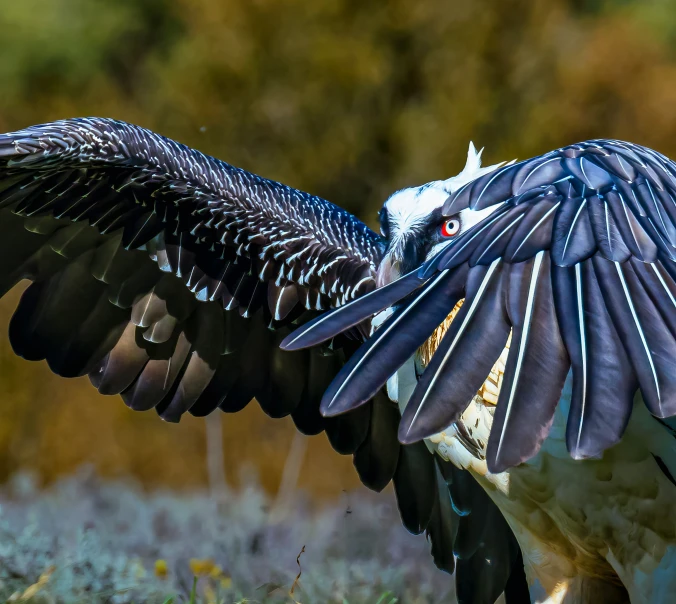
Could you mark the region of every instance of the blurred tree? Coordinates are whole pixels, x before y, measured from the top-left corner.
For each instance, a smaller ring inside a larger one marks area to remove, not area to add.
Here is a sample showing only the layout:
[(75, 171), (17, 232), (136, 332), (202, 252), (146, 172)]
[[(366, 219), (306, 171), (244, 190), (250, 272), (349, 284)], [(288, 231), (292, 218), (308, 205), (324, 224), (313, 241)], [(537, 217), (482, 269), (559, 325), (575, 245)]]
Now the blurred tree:
[[(138, 123), (242, 167), (323, 196), (346, 207), (374, 226), (378, 206), (396, 188), (449, 176), (461, 168), (469, 139), (484, 147), (489, 161), (526, 157), (578, 140), (600, 136), (631, 139), (676, 157), (676, 13), (670, 0), (479, 0), (472, 2), (437, 0), (322, 0), (52, 0), (0, 1), (3, 43), (0, 47), (0, 131), (75, 115), (104, 115)], [(68, 382), (51, 377), (44, 365), (30, 365), (13, 357), (4, 337), (0, 343), (0, 479), (18, 467), (34, 467), (48, 480), (88, 459), (106, 473), (133, 474), (149, 485), (202, 485), (206, 482), (204, 423), (188, 419), (177, 427), (164, 425), (152, 414), (132, 414), (120, 401), (96, 396), (84, 379)], [(243, 415), (224, 418), (225, 453), (230, 481), (240, 463), (255, 463), (267, 488), (276, 489), (291, 440), (290, 422), (267, 422), (253, 404)], [(338, 459), (320, 436), (311, 440), (303, 482), (325, 495), (356, 483), (349, 460)], [(0, 304), (5, 321), (11, 314), (13, 299)]]

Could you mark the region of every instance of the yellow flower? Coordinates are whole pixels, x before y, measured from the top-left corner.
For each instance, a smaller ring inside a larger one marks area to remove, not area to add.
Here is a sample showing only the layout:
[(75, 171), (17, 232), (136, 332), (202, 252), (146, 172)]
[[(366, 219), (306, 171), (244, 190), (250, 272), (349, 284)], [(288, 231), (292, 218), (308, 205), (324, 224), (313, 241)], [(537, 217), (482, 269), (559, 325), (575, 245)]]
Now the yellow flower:
[(214, 565), (212, 569), (210, 570), (209, 575), (211, 577), (216, 579), (221, 577), (223, 575), (223, 571), (220, 565)]
[(154, 570), (156, 576), (162, 578), (167, 577), (168, 573), (168, 566), (166, 560), (160, 559), (155, 561)]
[(193, 574), (197, 576), (207, 576), (205, 575), (216, 576), (212, 574), (217, 568), (217, 574), (221, 572), (221, 569), (215, 564), (213, 560), (209, 559), (202, 559), (192, 558), (189, 562), (189, 566)]

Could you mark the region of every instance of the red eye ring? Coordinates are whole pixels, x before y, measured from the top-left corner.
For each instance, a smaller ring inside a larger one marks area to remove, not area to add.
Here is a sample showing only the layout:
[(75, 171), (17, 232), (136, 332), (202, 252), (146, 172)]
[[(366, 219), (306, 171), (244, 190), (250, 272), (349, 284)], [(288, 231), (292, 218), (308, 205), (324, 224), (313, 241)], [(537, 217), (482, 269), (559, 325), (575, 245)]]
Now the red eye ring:
[(441, 233), (443, 237), (452, 237), (458, 234), (461, 225), (458, 219), (453, 218), (444, 222), (441, 227)]

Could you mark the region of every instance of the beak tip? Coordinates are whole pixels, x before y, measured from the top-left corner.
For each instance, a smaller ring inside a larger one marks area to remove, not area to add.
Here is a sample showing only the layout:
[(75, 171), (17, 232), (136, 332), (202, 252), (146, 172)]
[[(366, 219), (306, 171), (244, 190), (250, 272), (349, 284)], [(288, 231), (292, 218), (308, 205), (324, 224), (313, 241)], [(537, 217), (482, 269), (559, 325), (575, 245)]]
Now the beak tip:
[(398, 278), (399, 274), (398, 267), (398, 262), (393, 260), (390, 252), (383, 260), (382, 260), (378, 269), (376, 281), (378, 288), (385, 286)]

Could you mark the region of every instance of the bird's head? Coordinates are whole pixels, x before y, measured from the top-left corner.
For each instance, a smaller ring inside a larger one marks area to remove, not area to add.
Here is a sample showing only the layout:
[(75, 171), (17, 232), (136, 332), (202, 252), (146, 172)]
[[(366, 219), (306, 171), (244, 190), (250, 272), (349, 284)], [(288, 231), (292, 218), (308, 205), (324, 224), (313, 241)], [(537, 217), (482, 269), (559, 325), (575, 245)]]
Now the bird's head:
[(442, 207), (449, 195), (467, 183), (504, 165), (503, 163), (481, 168), (481, 156), (483, 149), (478, 151), (470, 141), (466, 165), (459, 174), (445, 180), (433, 181), (422, 186), (406, 188), (396, 192), (387, 199), (379, 213), (381, 233), (387, 240), (386, 254), (381, 263), (378, 272), (378, 285), (384, 285), (420, 266), (424, 261), (433, 256), (451, 239), (456, 237), (491, 213), (495, 208), (488, 208), (478, 211), (466, 209), (451, 217), (442, 217)]

